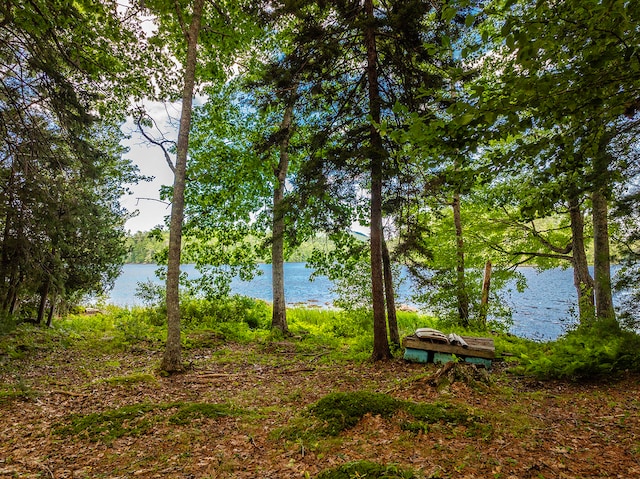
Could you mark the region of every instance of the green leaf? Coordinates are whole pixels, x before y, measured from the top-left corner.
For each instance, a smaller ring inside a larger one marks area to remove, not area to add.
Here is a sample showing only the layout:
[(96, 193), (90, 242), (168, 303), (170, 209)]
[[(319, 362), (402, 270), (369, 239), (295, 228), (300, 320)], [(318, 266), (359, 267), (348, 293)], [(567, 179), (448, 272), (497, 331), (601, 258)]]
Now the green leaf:
[(474, 113), (465, 113), (456, 120), (456, 122), (460, 125), (464, 126), (470, 124), (476, 117)]
[(455, 17), (457, 13), (457, 9), (451, 6), (447, 6), (442, 9), (441, 17), (444, 22), (449, 22)]
[(471, 14), (472, 15), (468, 15), (465, 19), (465, 26), (468, 28), (470, 28), (473, 24), (476, 18), (476, 16)]

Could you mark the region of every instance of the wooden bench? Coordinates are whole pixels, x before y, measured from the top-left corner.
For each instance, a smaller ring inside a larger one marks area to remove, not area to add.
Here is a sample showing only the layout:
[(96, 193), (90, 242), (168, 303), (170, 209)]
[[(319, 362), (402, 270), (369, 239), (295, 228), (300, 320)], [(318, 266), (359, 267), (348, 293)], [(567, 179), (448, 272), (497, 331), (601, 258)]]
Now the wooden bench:
[(410, 361), (426, 363), (429, 362), (440, 363), (444, 363), (452, 361), (457, 358), (466, 362), (485, 366), (491, 369), (492, 361), (495, 357), (495, 348), (493, 338), (469, 337), (461, 337), (469, 345), (465, 347), (458, 345), (432, 341), (425, 339), (421, 339), (414, 335), (403, 338), (403, 345), (405, 348), (404, 359)]

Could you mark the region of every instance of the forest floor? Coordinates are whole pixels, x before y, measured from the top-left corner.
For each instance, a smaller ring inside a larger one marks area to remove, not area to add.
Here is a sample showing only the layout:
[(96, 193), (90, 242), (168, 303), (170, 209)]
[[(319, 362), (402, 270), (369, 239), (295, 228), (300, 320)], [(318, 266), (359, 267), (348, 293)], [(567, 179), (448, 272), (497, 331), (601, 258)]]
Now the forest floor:
[[(352, 461), (365, 460), (412, 469), (419, 478), (640, 478), (640, 377), (628, 374), (595, 382), (543, 382), (510, 374), (504, 362), (497, 361), (487, 376), (473, 370), (450, 383), (434, 384), (441, 367), (395, 360), (377, 363), (327, 360), (323, 350), (299, 350), (296, 340), (242, 344), (211, 341), (183, 352), (189, 367), (185, 373), (164, 378), (155, 371), (163, 351), (160, 343), (141, 343), (113, 350), (103, 344), (83, 345), (57, 340), (57, 345), (26, 345), (20, 358), (11, 358), (0, 350), (0, 381), (4, 395), (0, 397), (0, 478), (314, 478), (321, 471)], [(337, 436), (292, 436), (286, 432), (304, 421), (309, 406), (331, 392), (377, 391), (407, 402), (447, 404), (465, 409), (472, 417), (465, 423), (436, 422), (419, 430), (402, 428), (405, 413), (400, 412), (388, 418), (369, 414)], [(214, 414), (202, 404), (220, 405)]]

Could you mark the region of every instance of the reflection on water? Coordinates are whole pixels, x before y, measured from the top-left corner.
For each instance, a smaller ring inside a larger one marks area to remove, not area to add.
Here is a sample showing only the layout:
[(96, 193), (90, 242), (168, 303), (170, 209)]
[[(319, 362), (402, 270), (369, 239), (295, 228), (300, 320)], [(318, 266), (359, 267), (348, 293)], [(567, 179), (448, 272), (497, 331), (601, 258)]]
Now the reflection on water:
[[(522, 267), (517, 270), (526, 277), (528, 288), (520, 294), (512, 283), (506, 298), (513, 311), (514, 326), (511, 331), (515, 335), (537, 339), (554, 339), (565, 331), (566, 327), (576, 323), (576, 295), (573, 283), (573, 270), (557, 268), (541, 272), (529, 267)], [(288, 304), (304, 303), (330, 307), (334, 298), (331, 289), (332, 284), (326, 277), (320, 276), (313, 281), (309, 279), (312, 272), (304, 263), (286, 263), (285, 268), (285, 293)], [(155, 275), (156, 265), (140, 264), (129, 264), (124, 266), (122, 275), (118, 278), (110, 295), (110, 302), (123, 307), (143, 304), (135, 295), (137, 283), (149, 280), (159, 283)], [(264, 265), (259, 266), (263, 274), (248, 282), (234, 279), (231, 292), (268, 301), (272, 301), (271, 276), (271, 265)], [(398, 304), (410, 303), (411, 286), (407, 280), (400, 290)], [(193, 279), (198, 274), (193, 265), (183, 265), (182, 269)]]

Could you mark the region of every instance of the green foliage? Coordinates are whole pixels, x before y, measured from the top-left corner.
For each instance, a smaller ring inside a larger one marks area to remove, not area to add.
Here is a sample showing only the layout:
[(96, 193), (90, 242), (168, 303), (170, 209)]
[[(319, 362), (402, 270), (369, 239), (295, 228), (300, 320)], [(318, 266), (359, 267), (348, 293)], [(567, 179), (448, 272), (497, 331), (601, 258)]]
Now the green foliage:
[(163, 338), (163, 330), (158, 326), (145, 320), (144, 314), (140, 314), (143, 310), (134, 308), (135, 309), (118, 309), (111, 313), (111, 316), (115, 330), (120, 334), (124, 343), (133, 344), (140, 341), (149, 340), (159, 340)]
[(574, 379), (595, 378), (607, 376), (624, 371), (640, 371), (640, 337), (637, 333), (620, 329), (617, 323), (609, 321), (594, 321), (581, 325), (556, 341), (545, 344), (531, 351), (520, 353), (521, 366), (517, 367), (516, 371), (542, 378), (563, 378)]
[(416, 329), (426, 327), (437, 329), (441, 329), (441, 322), (434, 316), (430, 316), (416, 312), (404, 311), (397, 311), (397, 318), (400, 337), (413, 334)]
[(420, 477), (413, 472), (395, 465), (382, 465), (367, 461), (358, 461), (345, 464), (335, 468), (323, 471), (315, 477), (318, 479), (353, 479), (357, 478), (384, 479), (417, 479)]
[(463, 424), (472, 419), (472, 417), (467, 410), (451, 404), (436, 402), (438, 403), (405, 403), (405, 407), (408, 413), (413, 416), (416, 420), (428, 423), (436, 423), (441, 421), (453, 424)]
[(67, 346), (66, 338), (59, 336), (56, 331), (48, 328), (43, 328), (27, 323), (21, 323), (5, 333), (0, 334), (0, 366), (6, 361), (9, 362), (29, 357), (34, 353), (52, 348), (59, 345), (64, 347)]
[(18, 324), (18, 320), (14, 316), (7, 313), (0, 313), (0, 336), (4, 336), (12, 331), (16, 328)]
[(290, 331), (295, 334), (300, 334), (305, 345), (317, 344), (319, 348), (326, 345), (335, 351), (329, 356), (337, 361), (346, 358), (356, 360), (365, 360), (369, 358), (373, 340), (371, 325), (372, 321), (372, 315), (370, 310), (347, 311), (331, 309), (327, 310), (311, 308), (293, 308), (288, 310), (287, 315)]
[[(403, 240), (400, 249), (409, 265), (409, 271), (417, 287), (413, 300), (442, 321), (460, 327), (459, 297), (462, 292), (466, 298), (470, 325), (478, 330), (489, 328), (507, 331), (512, 324), (511, 311), (505, 300), (506, 287), (510, 280), (522, 281), (517, 272), (508, 268), (509, 260), (494, 245), (495, 241), (500, 242), (505, 236), (493, 237), (497, 227), (492, 224), (492, 213), (487, 210), (484, 199), (470, 195), (462, 201), (461, 210), (464, 245), (464, 278), (462, 286), (456, 269), (458, 260), (455, 228), (450, 206), (441, 206), (442, 199), (437, 196), (423, 199), (429, 212), (422, 212), (419, 216), (423, 231)], [(481, 312), (482, 285), (485, 265), (488, 258), (492, 263), (491, 284), (487, 314), (489, 325), (485, 325)]]
[[(109, 443), (118, 438), (126, 436), (139, 436), (148, 433), (156, 424), (165, 423), (176, 425), (188, 425), (193, 419), (204, 418), (217, 418), (237, 414), (237, 411), (233, 410), (229, 406), (205, 403), (189, 403), (178, 402), (157, 404), (149, 403), (143, 403), (131, 405), (98, 413), (83, 415), (76, 414), (68, 416), (64, 421), (54, 426), (53, 432), (60, 436), (84, 436), (91, 441)], [(169, 414), (162, 413), (170, 410)]]
[(137, 232), (132, 235), (128, 235), (126, 239), (126, 244), (129, 252), (125, 260), (126, 263), (142, 263), (149, 264), (158, 263), (159, 255), (162, 251), (168, 247), (168, 231), (159, 231), (155, 230), (147, 232)]
[(251, 329), (265, 328), (268, 323), (270, 311), (268, 305), (263, 301), (237, 295), (215, 299), (203, 299), (183, 296), (181, 303), (181, 319), (186, 328), (213, 328), (223, 323), (244, 323)]
[(3, 187), (0, 196), (0, 300), (0, 310), (12, 312), (25, 305), (20, 314), (32, 316), (31, 308), (37, 310), (41, 321), (43, 309), (29, 307), (44, 298), (52, 305), (68, 302), (83, 294), (102, 293), (118, 276), (125, 252), (123, 226), (128, 213), (120, 206), (120, 199), (126, 192), (125, 184), (135, 184), (140, 178), (134, 165), (123, 157), (126, 151), (120, 143), (124, 136), (120, 128), (120, 117), (133, 91), (144, 87), (144, 77), (136, 75), (140, 48), (136, 47), (137, 27), (134, 15), (120, 17), (119, 13), (102, 2), (87, 1), (61, 2), (45, 0), (31, 3), (12, 2), (2, 7), (3, 27), (0, 108), (3, 134), (0, 145), (3, 155), (0, 178)]

